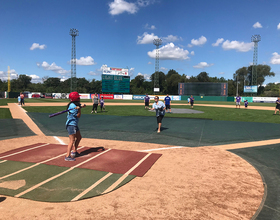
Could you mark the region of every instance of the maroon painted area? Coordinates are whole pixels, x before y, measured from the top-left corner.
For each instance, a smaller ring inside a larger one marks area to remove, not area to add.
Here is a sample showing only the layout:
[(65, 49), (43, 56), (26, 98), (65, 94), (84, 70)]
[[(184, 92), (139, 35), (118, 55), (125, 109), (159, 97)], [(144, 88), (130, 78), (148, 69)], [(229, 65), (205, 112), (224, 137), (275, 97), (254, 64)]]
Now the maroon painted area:
[[(123, 150), (95, 148), (84, 147), (77, 151), (83, 155), (76, 158), (76, 161), (65, 161), (64, 159), (67, 149), (67, 145), (51, 144), (24, 152), (21, 152), (23, 150), (29, 149), (36, 146), (42, 145), (42, 143), (38, 143), (40, 144), (31, 145), (0, 154), (0, 159), (2, 155), (3, 156), (19, 152), (18, 154), (11, 156), (3, 158), (3, 159), (7, 160), (27, 162), (38, 163), (44, 162), (45, 164), (59, 166), (68, 167), (72, 167), (78, 165), (78, 168), (90, 169), (114, 173), (124, 174), (137, 164), (137, 163), (149, 153)], [(159, 158), (162, 154), (152, 154), (144, 160), (136, 169), (129, 173), (130, 175), (143, 176)], [(85, 163), (80, 165), (78, 164), (85, 162)], [(47, 162), (43, 161), (50, 160)], [(58, 156), (58, 158), (54, 158)], [(96, 158), (92, 158), (96, 156)]]
[[(12, 160), (10, 159), (6, 159), (9, 157), (3, 157), (14, 153), (15, 153), (25, 150), (30, 149), (37, 146), (42, 145), (44, 145), (44, 143), (36, 143), (38, 144), (34, 144), (19, 148), (8, 151), (0, 154), (0, 159), (5, 160)], [(42, 146), (44, 147), (48, 146), (46, 145), (47, 146)], [(31, 151), (26, 151), (29, 152)], [(18, 161), (17, 159), (16, 161)], [(18, 156), (17, 157), (18, 159)]]
[[(60, 157), (49, 161), (44, 164), (59, 166), (68, 167), (72, 167), (77, 165), (99, 154), (103, 152), (104, 151), (97, 151), (100, 149), (96, 148), (93, 148), (85, 147), (83, 148), (78, 150), (78, 152), (82, 154), (84, 156), (78, 157), (77, 156), (76, 161), (65, 161), (64, 159), (65, 155), (64, 156), (60, 158)], [(65, 153), (66, 155), (66, 147), (65, 149)], [(80, 165), (79, 168), (82, 168)], [(90, 168), (88, 169), (92, 169), (94, 168)]]
[[(118, 150), (112, 149), (106, 153), (87, 163), (83, 164), (80, 168), (84, 168), (98, 170), (115, 173), (123, 174), (127, 172), (144, 157), (148, 154), (147, 153), (130, 151), (122, 150)], [(139, 175), (135, 174), (133, 174), (137, 176)]]
[(141, 176), (145, 176), (143, 175), (148, 171), (147, 167), (148, 168), (150, 169), (153, 165), (162, 155), (163, 154), (151, 154), (144, 162), (133, 171), (129, 174), (132, 175)]

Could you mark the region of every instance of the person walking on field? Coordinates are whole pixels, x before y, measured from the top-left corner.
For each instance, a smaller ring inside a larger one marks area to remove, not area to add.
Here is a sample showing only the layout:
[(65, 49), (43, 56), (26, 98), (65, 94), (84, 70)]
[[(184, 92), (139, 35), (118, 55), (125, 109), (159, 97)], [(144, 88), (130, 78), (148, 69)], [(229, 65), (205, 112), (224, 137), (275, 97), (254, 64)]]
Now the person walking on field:
[(164, 103), (166, 107), (166, 112), (168, 112), (168, 108), (170, 113), (171, 113), (171, 99), (168, 94), (167, 95), (164, 99)]
[(190, 101), (191, 108), (193, 108), (194, 100), (194, 98), (191, 94)]
[(78, 125), (79, 119), (81, 115), (81, 108), (86, 107), (86, 105), (81, 105), (80, 102), (80, 96), (78, 92), (70, 92), (69, 97), (70, 101), (67, 107), (68, 112), (66, 124), (66, 128), (68, 132), (69, 136), (69, 143), (67, 147), (67, 152), (66, 154), (65, 161), (75, 161), (75, 157), (81, 156), (80, 155), (77, 151), (78, 146), (82, 138)]
[(277, 111), (278, 111), (280, 115), (280, 97), (278, 97), (276, 101), (276, 106), (274, 114), (275, 116)]
[(245, 108), (246, 110), (248, 106), (248, 100), (245, 100), (244, 104)]
[(97, 108), (99, 103), (99, 99), (97, 93), (95, 93), (94, 97), (92, 99), (93, 103), (93, 107), (91, 112), (92, 114), (95, 110), (95, 113), (97, 113)]
[(165, 114), (165, 107), (166, 107), (164, 103), (161, 101), (159, 101), (159, 97), (157, 96), (155, 96), (154, 100), (156, 101), (154, 102), (152, 107), (151, 110), (156, 110), (156, 115), (158, 126), (157, 134), (158, 133), (162, 132), (161, 131), (162, 120)]
[(145, 109), (149, 109), (150, 99), (150, 98), (147, 93), (145, 97), (144, 96)]
[(240, 108), (241, 97), (238, 95), (237, 94), (236, 101), (236, 109), (239, 104), (239, 110)]
[(22, 93), (20, 93), (20, 97), (21, 101), (20, 102), (21, 106), (24, 105), (25, 105), (24, 100), (24, 94)]
[(100, 100), (99, 101), (101, 109), (101, 113), (103, 110), (104, 109), (105, 109), (104, 103), (105, 104), (103, 96), (102, 96)]

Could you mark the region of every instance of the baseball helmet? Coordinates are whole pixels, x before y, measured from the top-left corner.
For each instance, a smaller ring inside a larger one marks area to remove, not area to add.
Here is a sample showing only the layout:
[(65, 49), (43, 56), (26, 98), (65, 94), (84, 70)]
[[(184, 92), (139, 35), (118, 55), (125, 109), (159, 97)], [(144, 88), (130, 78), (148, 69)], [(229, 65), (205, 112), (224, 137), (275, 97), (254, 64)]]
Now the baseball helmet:
[(80, 101), (80, 97), (79, 93), (75, 91), (76, 92), (71, 92), (69, 95), (69, 99), (72, 101)]

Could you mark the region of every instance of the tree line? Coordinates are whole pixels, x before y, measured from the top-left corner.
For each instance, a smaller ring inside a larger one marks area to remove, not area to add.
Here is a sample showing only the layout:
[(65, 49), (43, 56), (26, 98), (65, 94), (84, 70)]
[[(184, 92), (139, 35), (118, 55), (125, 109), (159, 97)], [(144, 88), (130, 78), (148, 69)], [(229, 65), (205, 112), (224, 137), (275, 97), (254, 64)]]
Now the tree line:
[[(252, 70), (253, 66), (243, 67), (237, 70), (233, 75), (233, 79), (229, 79), (214, 77), (210, 77), (207, 72), (202, 72), (195, 76), (188, 77), (186, 74), (181, 75), (176, 71), (172, 69), (166, 74), (162, 72), (158, 72), (160, 92), (159, 94), (169, 94), (174, 95), (178, 94), (178, 83), (205, 82), (221, 83), (228, 82), (228, 96), (235, 96), (237, 92), (237, 86), (239, 95), (244, 95), (244, 90), (243, 92), (244, 85), (250, 85), (252, 78)], [(61, 82), (60, 78), (50, 77), (44, 77), (42, 83), (31, 83), (32, 78), (26, 75), (19, 75), (19, 78), (10, 80), (11, 86), (11, 92), (18, 92), (28, 91), (32, 92), (53, 93), (70, 93), (71, 78)], [(279, 96), (280, 84), (269, 83), (265, 88), (263, 85), (265, 78), (275, 76), (275, 72), (271, 72), (271, 67), (267, 65), (257, 65), (257, 74), (258, 96)], [(145, 79), (143, 75), (139, 75), (130, 81), (130, 94), (153, 94), (155, 73), (153, 73), (149, 79)], [(102, 93), (102, 81), (93, 79), (91, 81), (84, 78), (76, 78), (77, 90), (80, 93)], [(7, 91), (8, 87), (7, 82), (0, 80), (0, 91)]]

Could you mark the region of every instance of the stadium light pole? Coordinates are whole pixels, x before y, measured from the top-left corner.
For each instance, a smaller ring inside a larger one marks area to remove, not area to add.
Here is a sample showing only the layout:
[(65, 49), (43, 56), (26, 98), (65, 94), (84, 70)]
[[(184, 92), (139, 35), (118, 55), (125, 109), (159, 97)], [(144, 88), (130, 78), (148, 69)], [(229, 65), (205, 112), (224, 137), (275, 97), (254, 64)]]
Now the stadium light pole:
[(72, 37), (72, 45), (71, 62), (71, 81), (70, 92), (76, 91), (76, 46), (75, 37), (79, 35), (79, 31), (76, 29), (72, 28), (69, 33)]
[(153, 43), (156, 47), (156, 53), (155, 66), (154, 83), (154, 92), (159, 92), (159, 47), (162, 43), (162, 40), (159, 38), (153, 40)]
[(258, 54), (258, 42), (261, 41), (261, 36), (259, 35), (253, 35), (251, 38), (251, 42), (254, 42), (254, 48), (253, 61), (252, 74), (252, 78), (251, 85), (257, 85), (257, 70), (256, 66), (257, 68)]

